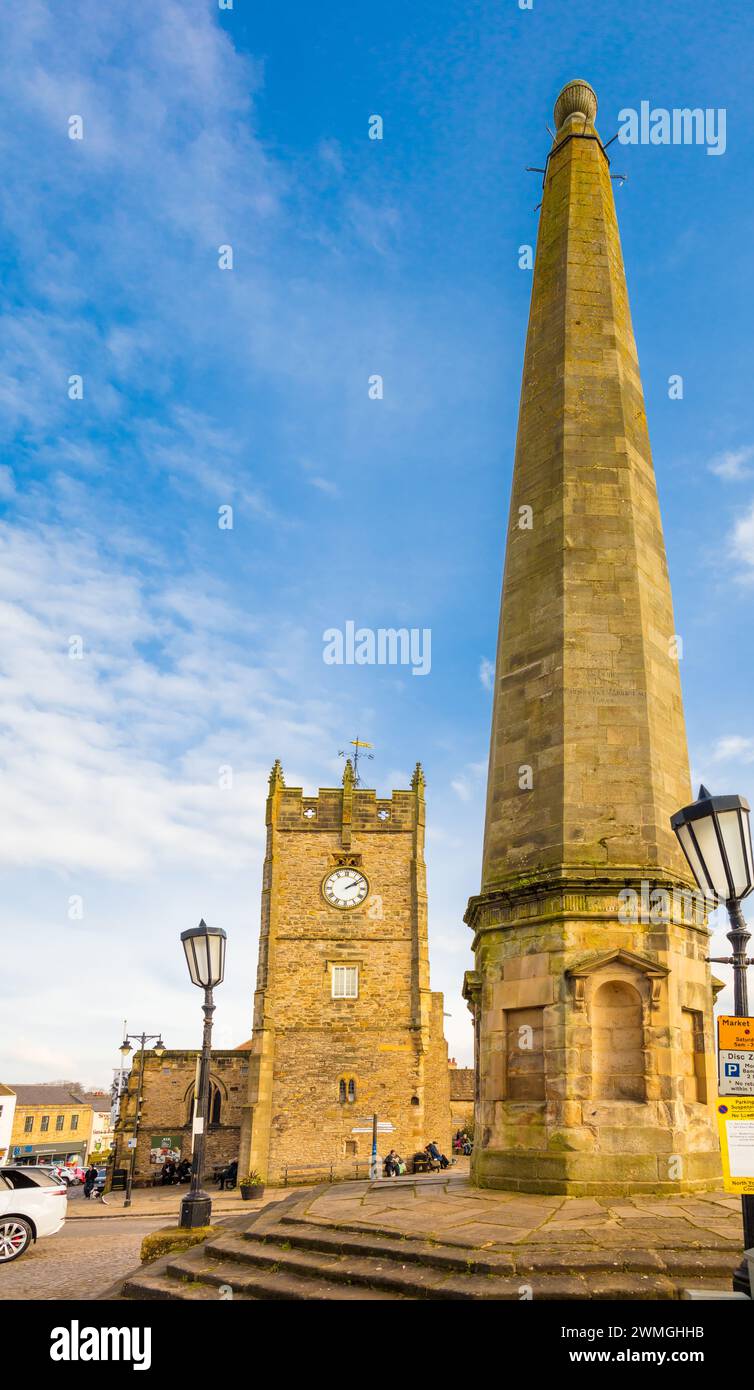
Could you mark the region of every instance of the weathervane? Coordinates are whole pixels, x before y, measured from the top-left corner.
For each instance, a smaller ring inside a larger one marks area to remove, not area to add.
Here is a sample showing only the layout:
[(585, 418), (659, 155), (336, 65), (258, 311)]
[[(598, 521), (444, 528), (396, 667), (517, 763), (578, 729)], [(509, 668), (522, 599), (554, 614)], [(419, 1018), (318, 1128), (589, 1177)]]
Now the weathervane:
[[(354, 777), (354, 786), (357, 787), (361, 785), (361, 779), (359, 773), (359, 763), (360, 749), (369, 749), (373, 748), (373, 744), (356, 739), (350, 741), (354, 749), (353, 760), (352, 758)], [(371, 761), (374, 759), (374, 754), (370, 752), (360, 755)], [(347, 757), (345, 748), (338, 751), (338, 757)]]

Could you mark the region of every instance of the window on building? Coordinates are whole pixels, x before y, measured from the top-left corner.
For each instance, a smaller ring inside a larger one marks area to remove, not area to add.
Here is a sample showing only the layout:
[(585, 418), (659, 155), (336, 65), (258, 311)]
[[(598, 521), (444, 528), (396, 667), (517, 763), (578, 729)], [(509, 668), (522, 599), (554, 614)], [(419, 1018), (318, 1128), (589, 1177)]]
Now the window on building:
[(354, 1140), (346, 1140), (344, 1143), (344, 1151), (346, 1157), (355, 1157), (358, 1151), (357, 1142)]
[(26, 1116), (24, 1122), (24, 1132), (29, 1133), (33, 1131), (34, 1117), (32, 1116)]
[(62, 1131), (64, 1127), (64, 1115), (60, 1114), (56, 1118), (56, 1131)]
[(47, 1132), (49, 1129), (50, 1115), (43, 1115), (41, 1118), (41, 1128), (42, 1132)]
[(358, 966), (332, 966), (332, 998), (358, 998)]
[(341, 1078), (339, 1082), (339, 1101), (341, 1104), (354, 1103), (356, 1098), (356, 1086), (355, 1079), (351, 1079)]
[(79, 1118), (78, 1114), (71, 1115), (70, 1127), (72, 1131), (78, 1130), (78, 1124)]
[(705, 1057), (704, 1018), (702, 1011), (683, 1008), (681, 1016), (682, 1030), (682, 1054), (684, 1099), (688, 1102), (707, 1103), (707, 1091)]
[[(221, 1122), (222, 1093), (220, 1089), (214, 1082), (210, 1081), (207, 1105), (207, 1126), (219, 1126)], [(192, 1123), (195, 1109), (195, 1094), (192, 1090), (189, 1100), (188, 1117), (189, 1123)]]

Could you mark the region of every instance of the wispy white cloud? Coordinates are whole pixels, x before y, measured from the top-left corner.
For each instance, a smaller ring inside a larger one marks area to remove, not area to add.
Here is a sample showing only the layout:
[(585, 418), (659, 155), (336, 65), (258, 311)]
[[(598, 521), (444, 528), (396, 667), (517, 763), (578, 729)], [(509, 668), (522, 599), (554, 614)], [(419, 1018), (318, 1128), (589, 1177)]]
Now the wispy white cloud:
[(749, 737), (738, 735), (727, 735), (719, 738), (709, 754), (710, 761), (717, 762), (754, 762), (754, 737)]
[(492, 690), (494, 685), (495, 664), (487, 658), (482, 658), (479, 669), (479, 678), (482, 685), (486, 690)]
[(731, 539), (734, 556), (748, 569), (749, 573), (744, 572), (741, 577), (747, 580), (754, 578), (754, 503), (752, 503), (747, 512), (735, 522)]
[[(109, 563), (84, 536), (65, 539), (51, 530), (34, 535), (0, 527), (0, 609), (6, 637), (0, 657), (0, 748), (5, 804), (14, 808), (0, 842), (0, 858), (7, 864), (121, 872), (152, 867), (240, 866), (252, 845), (261, 846), (266, 762), (276, 737), (302, 748), (325, 739), (326, 706), (298, 698), (279, 678), (289, 644), (280, 633), (283, 658), (206, 576), (180, 588), (172, 578), (155, 587)], [(232, 787), (222, 786), (221, 768), (232, 768)]]
[(716, 456), (709, 464), (709, 468), (712, 473), (726, 480), (736, 481), (746, 479), (752, 476), (752, 470), (746, 466), (754, 460), (754, 445), (748, 445), (735, 450), (724, 451)]

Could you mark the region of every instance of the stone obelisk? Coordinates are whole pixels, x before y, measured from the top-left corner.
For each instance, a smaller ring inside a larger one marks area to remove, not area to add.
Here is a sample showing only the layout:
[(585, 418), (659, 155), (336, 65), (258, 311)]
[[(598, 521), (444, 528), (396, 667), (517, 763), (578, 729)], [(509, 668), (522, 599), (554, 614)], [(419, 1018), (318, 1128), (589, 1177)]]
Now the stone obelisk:
[(597, 97), (585, 81), (568, 82), (555, 106), (556, 135), (547, 160), (524, 364), (495, 679), (481, 893), (470, 901), (466, 919), (474, 933), (475, 966), (463, 985), (475, 1022), (477, 1085), (474, 1175), (480, 1185), (583, 1194), (693, 1190), (719, 1181), (719, 1157), (713, 1118), (712, 983), (706, 962), (709, 932), (668, 820), (691, 796), (675, 627), (662, 531), (607, 154), (595, 128)]

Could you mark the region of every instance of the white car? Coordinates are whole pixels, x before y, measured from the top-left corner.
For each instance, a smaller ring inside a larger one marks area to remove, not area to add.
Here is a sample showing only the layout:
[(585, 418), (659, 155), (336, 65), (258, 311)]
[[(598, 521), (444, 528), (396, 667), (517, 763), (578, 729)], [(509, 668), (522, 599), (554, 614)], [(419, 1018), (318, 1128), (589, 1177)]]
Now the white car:
[(67, 1184), (57, 1177), (32, 1166), (0, 1167), (0, 1263), (8, 1263), (22, 1254), (39, 1238), (54, 1234), (64, 1225), (67, 1208)]

